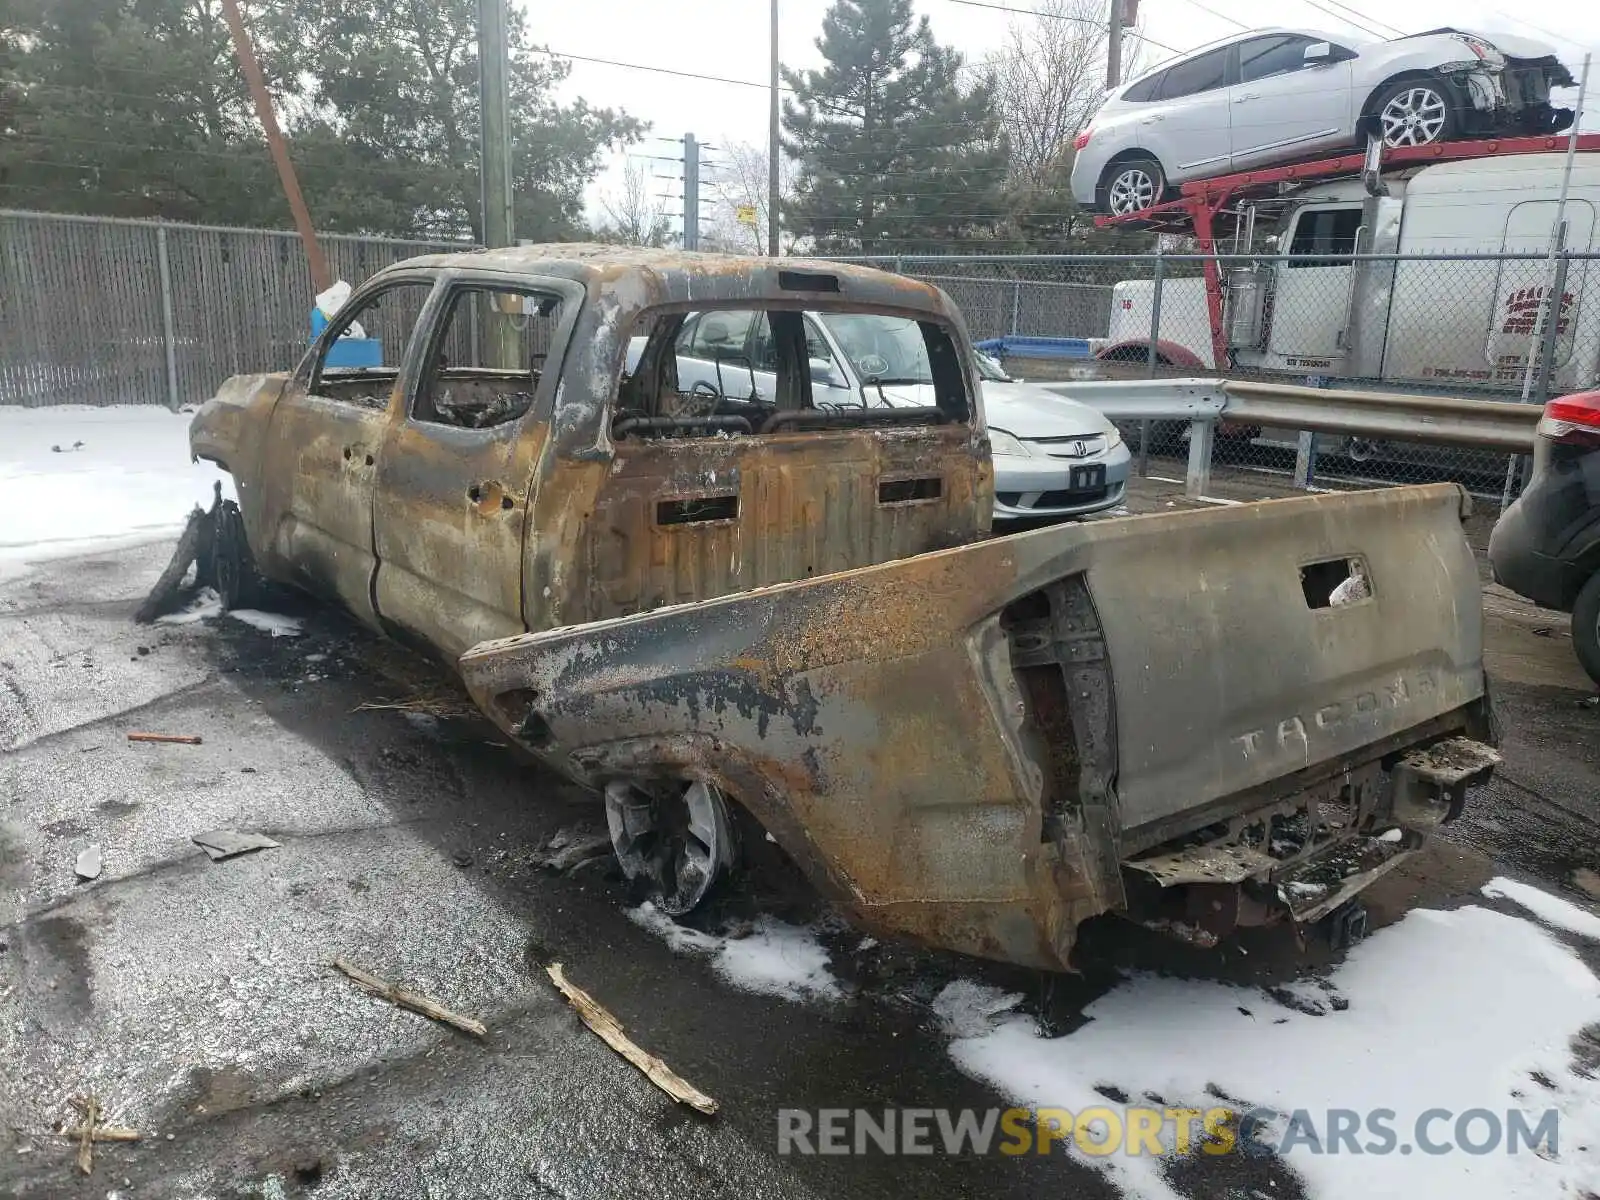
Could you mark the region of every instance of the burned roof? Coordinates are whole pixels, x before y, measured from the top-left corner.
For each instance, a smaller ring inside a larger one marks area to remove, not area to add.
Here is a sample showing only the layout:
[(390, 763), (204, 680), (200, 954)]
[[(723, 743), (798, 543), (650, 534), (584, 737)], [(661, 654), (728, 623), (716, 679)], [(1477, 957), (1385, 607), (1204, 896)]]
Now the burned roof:
[(863, 265), (805, 258), (780, 258), (583, 243), (550, 243), (421, 256), (395, 264), (383, 273), (419, 268), (455, 269), (571, 279), (585, 284), (593, 292), (611, 292), (627, 307), (752, 302), (797, 304), (808, 308), (867, 307), (909, 310), (960, 321), (956, 308), (942, 290), (933, 285)]

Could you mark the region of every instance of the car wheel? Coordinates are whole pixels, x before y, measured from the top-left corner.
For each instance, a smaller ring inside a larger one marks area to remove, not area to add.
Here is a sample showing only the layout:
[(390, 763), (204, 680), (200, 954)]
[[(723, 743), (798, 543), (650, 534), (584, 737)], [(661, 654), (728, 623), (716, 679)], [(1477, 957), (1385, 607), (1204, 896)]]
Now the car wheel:
[(1451, 139), (1458, 133), (1459, 121), (1450, 90), (1439, 80), (1428, 78), (1403, 80), (1385, 89), (1374, 106), (1374, 121), (1386, 147), (1397, 148), (1426, 145)]
[(1107, 170), (1101, 189), (1104, 198), (1102, 208), (1114, 215), (1128, 215), (1161, 203), (1166, 187), (1163, 169), (1155, 159), (1139, 158), (1115, 164)]
[(1573, 609), (1571, 630), (1574, 645), (1580, 664), (1596, 685), (1600, 687), (1600, 572), (1597, 572), (1580, 591)]
[(212, 554), (217, 590), (226, 611), (256, 607), (262, 600), (267, 583), (258, 571), (245, 534), (240, 509), (234, 501), (224, 501), (218, 506), (215, 520)]
[(604, 788), (607, 820), (613, 848), (624, 874), (631, 880), (640, 880), (647, 886), (650, 899), (668, 916), (684, 916), (700, 905), (733, 865), (736, 847), (726, 802), (716, 785), (702, 781), (681, 781), (649, 786), (614, 780)]

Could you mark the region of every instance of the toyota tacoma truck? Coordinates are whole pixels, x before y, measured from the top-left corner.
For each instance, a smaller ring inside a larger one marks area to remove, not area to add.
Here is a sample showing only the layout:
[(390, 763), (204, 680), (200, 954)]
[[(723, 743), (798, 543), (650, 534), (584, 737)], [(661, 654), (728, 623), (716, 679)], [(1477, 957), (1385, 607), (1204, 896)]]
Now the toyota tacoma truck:
[[(1477, 570), (1461, 526), (1469, 500), (1456, 486), (1400, 488), (1118, 519), (989, 537), (993, 481), (980, 374), (959, 312), (938, 287), (853, 265), (564, 245), (427, 256), (386, 269), (356, 291), (291, 373), (232, 378), (194, 418), (192, 451), (232, 473), (239, 498), (216, 521), (215, 570), (233, 604), (269, 579), (305, 589), (451, 664), (483, 710), (512, 740), (601, 796), (619, 861), (674, 916), (691, 911), (738, 860), (737, 830), (753, 820), (863, 927), (977, 955), (1065, 970), (1081, 922), (1111, 912), (1207, 945), (1243, 924), (1338, 920), (1362, 888), (1410, 856), (1494, 767)], [(805, 313), (916, 323), (922, 351), (903, 367), (925, 385), (925, 405), (816, 404)], [(675, 343), (688, 314), (722, 310), (765, 314), (775, 386), (768, 394), (704, 379), (682, 386)], [(338, 345), (359, 320), (361, 353)], [(648, 339), (629, 369), (629, 342)]]

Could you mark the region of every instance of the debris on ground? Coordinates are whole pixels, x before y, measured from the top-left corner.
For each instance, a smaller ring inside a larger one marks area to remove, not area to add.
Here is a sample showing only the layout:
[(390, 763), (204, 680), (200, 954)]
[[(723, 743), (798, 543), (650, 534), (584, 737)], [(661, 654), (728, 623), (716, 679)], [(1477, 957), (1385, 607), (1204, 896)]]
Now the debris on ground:
[(609, 856), (613, 846), (608, 832), (581, 826), (570, 826), (558, 830), (532, 857), (533, 863), (555, 872), (568, 873), (594, 859)]
[(131, 731), (126, 734), (128, 742), (197, 745), (203, 744), (203, 738), (199, 735), (187, 735), (167, 734), (143, 731)]
[(568, 980), (560, 963), (553, 963), (546, 967), (547, 974), (576, 1011), (585, 1025), (677, 1102), (683, 1103), (706, 1115), (715, 1115), (719, 1107), (716, 1101), (681, 1078), (659, 1058), (643, 1050), (626, 1035), (616, 1018), (584, 991)]
[(228, 612), (228, 616), (275, 638), (282, 637), (299, 637), (303, 631), (303, 625), (301, 619), (281, 614), (252, 609), (233, 609)]
[(222, 615), (224, 611), (222, 599), (214, 588), (208, 586), (200, 588), (186, 604), (179, 608), (155, 618), (155, 623), (165, 625), (179, 625), (190, 624)]
[(98, 1098), (92, 1095), (71, 1097), (68, 1102), (79, 1115), (79, 1125), (62, 1130), (62, 1136), (78, 1141), (76, 1164), (81, 1174), (90, 1175), (93, 1169), (93, 1143), (98, 1142), (133, 1142), (141, 1140), (140, 1132), (129, 1128), (100, 1123), (104, 1110)]
[(341, 959), (335, 959), (331, 965), (347, 976), (364, 990), (399, 1007), (413, 1011), (481, 1039), (488, 1034), (485, 1025), (476, 1019), (460, 1015), (431, 999), (381, 979)]
[(196, 505), (191, 511), (172, 557), (146, 598), (135, 612), (134, 619), (137, 623), (147, 624), (180, 606), (180, 594), (191, 565), (195, 566), (194, 583), (195, 588), (207, 587), (215, 582), (213, 547), (215, 537), (216, 515), (221, 505), (221, 483), (216, 481), (213, 488), (213, 503), (209, 512)]
[(1600, 899), (1600, 872), (1584, 867), (1579, 867), (1571, 872), (1571, 881), (1574, 886), (1585, 893), (1593, 899)]
[(282, 844), (265, 835), (225, 829), (219, 829), (193, 835), (191, 840), (203, 849), (214, 862), (259, 850), (278, 847)]
[(376, 711), (394, 711), (410, 714), (420, 714), (439, 719), (464, 719), (480, 716), (479, 711), (465, 695), (429, 692), (398, 699), (382, 699), (358, 704), (351, 712)]
[(78, 854), (75, 864), (75, 873), (82, 880), (93, 880), (99, 877), (102, 872), (102, 853), (99, 845), (92, 845), (87, 847)]

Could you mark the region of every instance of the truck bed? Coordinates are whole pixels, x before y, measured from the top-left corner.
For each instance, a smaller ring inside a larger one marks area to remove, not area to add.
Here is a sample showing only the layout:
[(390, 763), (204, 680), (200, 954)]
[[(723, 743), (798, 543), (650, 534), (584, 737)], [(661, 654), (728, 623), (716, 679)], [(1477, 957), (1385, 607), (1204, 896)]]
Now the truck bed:
[(1460, 524), (1470, 501), (1453, 484), (1301, 498), (1054, 527), (698, 603), (481, 644), (460, 660), (471, 693), (505, 731), (564, 772), (599, 788), (612, 779), (707, 779), (745, 806), (826, 891), (869, 927), (976, 954), (1049, 967), (1066, 967), (1078, 922), (1111, 910), (1205, 943), (1246, 922), (1318, 918), (1419, 847), (1427, 830), (1458, 813), (1466, 789), (1491, 769), (1478, 573)]

